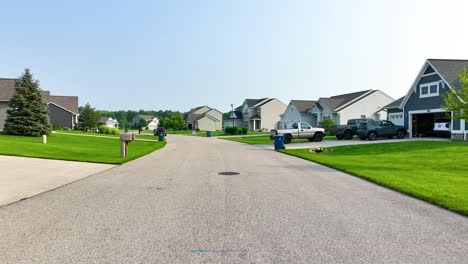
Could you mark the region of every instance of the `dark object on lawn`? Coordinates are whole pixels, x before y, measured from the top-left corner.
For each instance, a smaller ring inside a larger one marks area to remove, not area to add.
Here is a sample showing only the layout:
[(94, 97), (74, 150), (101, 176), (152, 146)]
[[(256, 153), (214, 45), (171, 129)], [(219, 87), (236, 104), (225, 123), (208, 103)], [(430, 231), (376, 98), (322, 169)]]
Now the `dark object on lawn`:
[(165, 141), (165, 134), (164, 133), (160, 133), (158, 137), (158, 141), (162, 142)]
[(320, 147), (312, 147), (314, 148), (310, 148), (309, 151), (309, 152), (314, 153), (316, 153), (327, 152), (331, 150), (326, 148)]
[(206, 135), (207, 137), (211, 137), (212, 136), (212, 132), (210, 131), (206, 131)]

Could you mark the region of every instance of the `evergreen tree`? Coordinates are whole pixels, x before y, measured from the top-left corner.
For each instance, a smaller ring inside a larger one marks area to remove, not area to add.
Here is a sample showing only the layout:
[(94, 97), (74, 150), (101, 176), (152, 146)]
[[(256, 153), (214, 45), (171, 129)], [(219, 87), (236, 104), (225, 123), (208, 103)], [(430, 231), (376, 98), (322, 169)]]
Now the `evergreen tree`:
[(86, 131), (97, 128), (100, 117), (100, 113), (93, 108), (91, 106), (88, 102), (84, 107), (80, 116), (79, 125), (80, 129)]
[(38, 136), (50, 134), (52, 128), (48, 114), (48, 107), (42, 96), (42, 92), (39, 86), (39, 82), (33, 79), (33, 77), (29, 69), (25, 69), (24, 74), (15, 81), (15, 94), (9, 102), (9, 108), (7, 111), (7, 116), (4, 127), (5, 132), (12, 135), (31, 136)]

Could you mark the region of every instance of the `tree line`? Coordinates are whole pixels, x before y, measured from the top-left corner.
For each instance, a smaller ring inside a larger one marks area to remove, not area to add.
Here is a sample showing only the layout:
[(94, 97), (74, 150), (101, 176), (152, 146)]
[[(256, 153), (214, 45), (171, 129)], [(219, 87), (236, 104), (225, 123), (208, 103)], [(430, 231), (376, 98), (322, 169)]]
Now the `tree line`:
[(148, 115), (153, 116), (159, 119), (159, 126), (161, 126), (170, 129), (177, 129), (177, 130), (185, 128), (185, 123), (183, 113), (177, 111), (165, 110), (141, 110), (137, 111), (133, 110), (121, 110), (115, 111), (101, 110), (97, 110), (87, 103), (85, 106), (80, 106), (79, 109), (80, 118), (78, 127), (85, 130), (96, 128), (102, 115), (103, 116), (110, 117), (117, 120), (119, 123), (119, 127), (125, 129), (139, 129), (145, 127), (147, 124), (145, 120), (141, 119), (134, 123), (132, 121), (136, 115)]

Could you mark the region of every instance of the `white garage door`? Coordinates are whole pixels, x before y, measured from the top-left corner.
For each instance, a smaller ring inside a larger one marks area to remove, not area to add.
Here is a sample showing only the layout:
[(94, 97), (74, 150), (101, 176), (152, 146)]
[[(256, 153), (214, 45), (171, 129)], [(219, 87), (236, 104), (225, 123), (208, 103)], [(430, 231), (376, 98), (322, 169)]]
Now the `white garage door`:
[(397, 125), (403, 126), (404, 124), (403, 112), (399, 113), (389, 113), (388, 118), (388, 120)]

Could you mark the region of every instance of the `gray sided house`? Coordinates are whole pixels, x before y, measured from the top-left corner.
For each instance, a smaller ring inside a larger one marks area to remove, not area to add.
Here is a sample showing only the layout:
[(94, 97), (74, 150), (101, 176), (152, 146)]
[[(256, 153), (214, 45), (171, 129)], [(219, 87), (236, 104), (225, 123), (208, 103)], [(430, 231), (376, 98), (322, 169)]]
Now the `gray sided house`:
[(308, 123), (312, 125), (316, 125), (317, 121), (314, 115), (309, 111), (315, 103), (319, 102), (312, 100), (291, 100), (287, 107), (285, 111), (281, 116), (281, 123), (286, 124), (290, 122), (304, 122)]
[(468, 125), (464, 120), (453, 120), (453, 113), (443, 110), (444, 100), (444, 94), (452, 92), (456, 89), (460, 88), (460, 83), (458, 80), (458, 75), (463, 67), (468, 68), (468, 60), (455, 60), (433, 59), (427, 59), (416, 78), (399, 106), (400, 111), (404, 113), (404, 124), (408, 131), (410, 137), (425, 136), (433, 136), (434, 123), (450, 121), (451, 135), (452, 139), (461, 139), (466, 138), (466, 129)]
[(324, 118), (331, 118), (338, 124), (346, 124), (349, 119), (358, 118), (371, 118), (377, 120), (386, 118), (386, 113), (380, 113), (383, 107), (394, 101), (391, 97), (379, 90), (364, 90), (366, 91), (352, 92), (354, 93), (343, 94), (325, 98), (320, 98), (317, 102), (313, 103), (308, 112), (312, 114), (312, 119), (311, 126), (318, 126), (320, 122), (324, 120)]
[[(50, 95), (50, 91), (43, 91), (43, 97), (48, 106), (49, 113), (49, 117), (52, 125), (55, 126), (72, 129), (74, 128), (74, 124), (78, 122), (78, 96), (58, 96)], [(5, 79), (1, 78), (0, 81), (0, 130), (3, 130), (4, 124), (6, 117), (6, 112), (8, 108), (8, 104), (10, 100), (15, 94), (15, 90), (14, 86), (16, 79)]]

